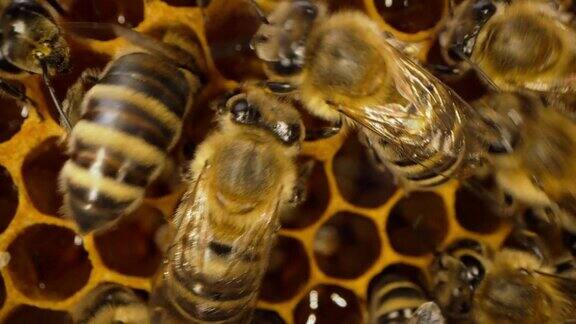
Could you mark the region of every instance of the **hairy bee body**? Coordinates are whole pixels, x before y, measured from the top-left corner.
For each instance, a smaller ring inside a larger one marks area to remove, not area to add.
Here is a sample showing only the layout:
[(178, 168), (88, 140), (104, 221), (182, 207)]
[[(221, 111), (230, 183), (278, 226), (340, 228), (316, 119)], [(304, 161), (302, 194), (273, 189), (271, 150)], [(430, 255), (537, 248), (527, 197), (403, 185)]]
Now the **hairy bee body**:
[(2, 0), (0, 4), (0, 29), (2, 36), (0, 51), (0, 76), (11, 78), (30, 73), (41, 74), (42, 70), (39, 60), (45, 60), (50, 74), (66, 71), (69, 67), (69, 47), (54, 19), (48, 11), (35, 0)]
[[(486, 140), (491, 143), (488, 157), (492, 166), (496, 181), (501, 188), (517, 201), (538, 211), (550, 210), (557, 217), (556, 221), (571, 232), (576, 232), (576, 166), (576, 125), (568, 115), (553, 106), (546, 105), (539, 97), (520, 93), (498, 93), (487, 95), (475, 104), (478, 110), (491, 125), (498, 129), (499, 138)], [(542, 216), (548, 218), (547, 214)]]
[[(531, 0), (513, 1), (491, 0), (467, 0), (458, 6), (452, 19), (448, 22), (447, 29), (441, 40), (444, 56), (452, 63), (462, 61), (461, 55), (467, 57), (479, 67), (496, 85), (505, 90), (512, 91), (523, 89), (561, 93), (575, 93), (574, 74), (576, 70), (576, 34), (572, 21), (572, 14), (562, 11), (557, 1)], [(461, 54), (454, 55), (457, 51)]]
[(73, 310), (72, 314), (75, 323), (82, 324), (106, 324), (113, 323), (136, 324), (144, 324), (150, 322), (148, 310), (146, 303), (139, 298), (133, 291), (128, 288), (115, 284), (109, 283), (105, 283), (96, 287), (85, 296)]
[(120, 56), (109, 64), (96, 83), (84, 96), (80, 108), (81, 117), (70, 132), (68, 148), (70, 158), (65, 164), (60, 175), (61, 189), (65, 193), (64, 212), (75, 220), (82, 231), (90, 231), (107, 225), (119, 217), (136, 209), (144, 197), (146, 188), (159, 174), (163, 168), (168, 153), (179, 139), (183, 119), (192, 104), (193, 96), (199, 91), (201, 84), (198, 77), (157, 56), (143, 52), (135, 52)]
[(475, 290), (483, 279), (491, 264), (491, 253), (485, 245), (480, 242), (474, 240), (464, 239), (451, 244), (447, 249), (437, 256), (432, 265), (430, 271), (432, 279), (432, 295), (447, 317), (455, 319), (465, 319), (469, 318), (472, 307), (472, 300)]
[(542, 265), (541, 261), (529, 253), (508, 249), (504, 249), (496, 254), (493, 266), (479, 285), (474, 296), (473, 319), (478, 323), (566, 323), (572, 321), (576, 318), (576, 280), (554, 275), (552, 270)]
[(370, 311), (370, 324), (401, 323), (407, 323), (421, 305), (429, 301), (428, 300), (425, 293), (419, 285), (408, 279), (397, 275), (389, 275), (382, 278), (372, 294), (369, 307)]
[(230, 112), (220, 116), (220, 127), (201, 144), (191, 165), (193, 180), (178, 209), (173, 224), (176, 234), (161, 271), (156, 280), (153, 296), (155, 320), (159, 322), (230, 323), (245, 323), (250, 318), (267, 264), (268, 257), (279, 226), (279, 212), (292, 197), (297, 172), (294, 160), (298, 152), (302, 124), (295, 109), (279, 102), (260, 90), (250, 90), (228, 100), (227, 106)]
[[(464, 174), (470, 161), (479, 153), (474, 137), (467, 133), (472, 127), (468, 124), (471, 111), (468, 105), (451, 90), (405, 54), (391, 44), (372, 20), (362, 12), (348, 11), (327, 15), (323, 4), (310, 1), (281, 2), (268, 19), (270, 23), (262, 26), (254, 38), (253, 45), (258, 56), (266, 62), (274, 87), (280, 81), (294, 84), (304, 105), (316, 116), (337, 123), (344, 123), (348, 126), (358, 126), (363, 141), (372, 151), (376, 161), (392, 171), (407, 189), (433, 187)], [(308, 28), (293, 29), (288, 28), (296, 21)]]

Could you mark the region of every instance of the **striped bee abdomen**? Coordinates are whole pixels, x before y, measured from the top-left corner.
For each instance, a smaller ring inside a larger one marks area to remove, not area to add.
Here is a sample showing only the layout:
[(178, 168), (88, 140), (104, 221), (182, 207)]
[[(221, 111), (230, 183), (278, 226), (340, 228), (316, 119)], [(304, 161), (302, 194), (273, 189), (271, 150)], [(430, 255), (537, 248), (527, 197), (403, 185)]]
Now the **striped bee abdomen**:
[(451, 126), (455, 128), (451, 135), (436, 133), (436, 137), (422, 142), (417, 145), (412, 145), (400, 143), (390, 143), (383, 139), (367, 134), (362, 134), (361, 139), (367, 146), (373, 159), (396, 175), (409, 188), (429, 188), (437, 186), (457, 177), (461, 170), (468, 150), (464, 134), (456, 123)]
[(395, 275), (388, 275), (383, 277), (373, 292), (370, 301), (370, 324), (398, 324), (405, 323), (414, 313), (419, 306), (428, 301), (424, 292), (416, 283), (404, 277)]
[(69, 145), (70, 158), (66, 163), (61, 173), (61, 186), (65, 194), (64, 211), (76, 221), (82, 231), (87, 232), (103, 226), (138, 207), (144, 196), (146, 188), (161, 172), (168, 152), (177, 142), (181, 133), (182, 121), (190, 104), (192, 96), (198, 91), (200, 84), (196, 77), (157, 57), (146, 53), (132, 53), (122, 56), (110, 63), (98, 82), (85, 94), (81, 107), (81, 118), (71, 130)]
[(202, 261), (198, 260), (198, 254), (175, 246), (176, 253), (173, 254), (165, 273), (172, 278), (166, 281), (168, 286), (164, 287), (167, 300), (171, 301), (169, 307), (174, 309), (171, 313), (177, 313), (183, 320), (201, 323), (207, 322), (224, 323), (243, 323), (251, 314), (253, 305), (257, 298), (263, 269), (259, 258), (266, 257), (269, 250), (268, 244), (263, 245), (262, 251), (252, 251), (244, 256), (233, 255), (233, 247), (229, 244), (212, 241), (202, 248), (205, 249), (201, 254)]

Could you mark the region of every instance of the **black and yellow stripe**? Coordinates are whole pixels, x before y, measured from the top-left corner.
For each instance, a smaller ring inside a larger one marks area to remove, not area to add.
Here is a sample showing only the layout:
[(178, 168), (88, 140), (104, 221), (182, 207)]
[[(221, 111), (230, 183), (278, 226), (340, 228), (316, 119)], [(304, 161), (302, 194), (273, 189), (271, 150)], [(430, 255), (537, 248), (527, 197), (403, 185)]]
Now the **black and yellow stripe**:
[(424, 292), (420, 286), (414, 282), (404, 277), (396, 275), (386, 275), (381, 280), (378, 285), (374, 290), (370, 299), (369, 312), (370, 310), (370, 324), (397, 324), (406, 323), (408, 319), (412, 317), (416, 310), (424, 303), (428, 301)]
[[(174, 247), (180, 252), (172, 254), (166, 273), (170, 278), (166, 292), (172, 311), (188, 321), (195, 322), (240, 323), (249, 318), (253, 307), (258, 295), (263, 272), (262, 261), (263, 253), (267, 254), (268, 250), (265, 243), (260, 251), (246, 251), (243, 255), (239, 255), (233, 249), (232, 243), (223, 243), (218, 241), (218, 232), (214, 231), (214, 239), (208, 243), (201, 255), (202, 260), (192, 260), (185, 248)], [(176, 244), (184, 246), (196, 246), (183, 241)]]
[(90, 231), (100, 227), (135, 209), (143, 199), (146, 188), (160, 172), (164, 165), (167, 153), (177, 142), (181, 132), (182, 122), (194, 94), (199, 90), (200, 84), (198, 78), (155, 56), (141, 52), (121, 56), (109, 65), (96, 85), (86, 93), (81, 107), (82, 117), (72, 130), (69, 143), (70, 158), (66, 163), (61, 173), (61, 185), (65, 194), (64, 211), (74, 218), (82, 231)]

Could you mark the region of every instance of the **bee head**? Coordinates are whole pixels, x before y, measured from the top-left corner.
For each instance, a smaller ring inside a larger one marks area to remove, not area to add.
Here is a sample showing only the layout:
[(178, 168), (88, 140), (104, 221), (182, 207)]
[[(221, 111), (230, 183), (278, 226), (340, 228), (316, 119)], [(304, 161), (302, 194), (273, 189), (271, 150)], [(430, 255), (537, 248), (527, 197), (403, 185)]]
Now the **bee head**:
[(300, 142), (303, 136), (303, 126), (299, 114), (294, 107), (279, 101), (263, 90), (257, 89), (244, 92), (232, 97), (227, 101), (226, 105), (231, 121), (236, 124), (245, 126), (256, 127), (271, 133), (277, 140), (286, 145), (294, 145)]
[(3, 56), (12, 64), (22, 70), (32, 73), (42, 74), (42, 62), (47, 66), (48, 74), (53, 75), (60, 72), (68, 71), (70, 67), (69, 62), (69, 48), (60, 30), (47, 11), (39, 6), (24, 5), (16, 3), (7, 8), (5, 12), (1, 27), (3, 31), (4, 40), (0, 49)]
[(499, 0), (470, 0), (461, 4), (456, 10), (453, 17), (448, 24), (447, 32), (442, 36), (441, 41), (445, 59), (452, 62), (460, 62), (464, 60), (462, 56), (469, 57), (471, 56), (475, 46), (477, 36), (488, 20), (495, 14), (498, 9), (499, 3), (505, 3), (505, 1)]
[(257, 56), (268, 64), (270, 69), (276, 74), (282, 76), (288, 76), (298, 73), (302, 68), (305, 62), (306, 42), (309, 34), (313, 26), (324, 14), (326, 10), (324, 6), (313, 2), (309, 0), (299, 0), (295, 1), (282, 1), (270, 16), (266, 18), (266, 22), (260, 27), (252, 39), (251, 46), (255, 51)]

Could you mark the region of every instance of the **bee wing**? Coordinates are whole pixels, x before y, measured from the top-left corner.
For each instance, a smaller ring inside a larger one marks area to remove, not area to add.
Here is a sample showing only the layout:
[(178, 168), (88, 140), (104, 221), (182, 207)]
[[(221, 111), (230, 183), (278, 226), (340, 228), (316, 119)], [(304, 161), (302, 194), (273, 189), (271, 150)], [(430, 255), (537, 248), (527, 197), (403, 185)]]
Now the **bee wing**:
[(436, 303), (432, 302), (426, 302), (419, 307), (414, 314), (409, 320), (408, 324), (442, 324), (446, 323), (446, 321), (442, 314), (440, 309)]
[(274, 241), (273, 237), (279, 228), (278, 216), (279, 198), (269, 203), (259, 216), (256, 221), (245, 224), (242, 234), (235, 238), (232, 243), (219, 244), (219, 234), (226, 225), (221, 224), (216, 228), (211, 214), (216, 212), (209, 202), (207, 197), (211, 189), (205, 178), (205, 171), (210, 165), (206, 165), (194, 181), (194, 185), (184, 196), (173, 221), (177, 231), (170, 255), (171, 261), (177, 271), (190, 279), (187, 289), (196, 291), (199, 283), (203, 286), (200, 289), (202, 294), (211, 294), (221, 296), (234, 296), (227, 299), (252, 298), (243, 309), (234, 311), (239, 312), (249, 309), (254, 304), (262, 276), (266, 268), (270, 249)]
[[(424, 68), (416, 63), (412, 59), (389, 44), (385, 43), (385, 54), (391, 57), (390, 61), (394, 62), (390, 67), (389, 72), (394, 80), (395, 87), (403, 100), (399, 103), (394, 102), (352, 107), (337, 106), (337, 109), (357, 123), (374, 132), (386, 141), (400, 143), (398, 150), (401, 156), (416, 163), (420, 163), (412, 150), (408, 149), (410, 145), (416, 146), (430, 139), (442, 139), (449, 141), (455, 138), (456, 132), (472, 133), (483, 128), (480, 119), (471, 106)], [(472, 155), (482, 151), (478, 149), (484, 145), (479, 136), (465, 135), (464, 139), (467, 150), (465, 159), (474, 160)], [(449, 154), (457, 155), (461, 152), (449, 151)], [(408, 135), (406, 143), (400, 138)], [(433, 123), (433, 127), (428, 127), (429, 123)]]

